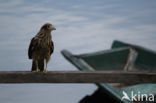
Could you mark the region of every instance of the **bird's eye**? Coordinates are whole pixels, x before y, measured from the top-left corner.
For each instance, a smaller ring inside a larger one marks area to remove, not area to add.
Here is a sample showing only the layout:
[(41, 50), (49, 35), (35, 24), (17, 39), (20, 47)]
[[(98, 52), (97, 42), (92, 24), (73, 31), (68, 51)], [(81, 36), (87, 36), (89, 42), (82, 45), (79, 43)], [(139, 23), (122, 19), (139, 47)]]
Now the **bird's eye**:
[(48, 25), (47, 28), (48, 29), (51, 27)]

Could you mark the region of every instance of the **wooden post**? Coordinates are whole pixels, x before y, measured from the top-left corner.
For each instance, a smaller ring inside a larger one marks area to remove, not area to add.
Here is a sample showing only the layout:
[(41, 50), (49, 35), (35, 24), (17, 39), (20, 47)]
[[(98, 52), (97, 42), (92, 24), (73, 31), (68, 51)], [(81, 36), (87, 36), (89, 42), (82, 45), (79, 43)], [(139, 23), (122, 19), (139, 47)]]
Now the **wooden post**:
[(140, 83), (156, 83), (156, 72), (136, 72), (118, 71), (48, 71), (47, 73), (39, 72), (21, 71), (0, 71), (0, 83), (135, 83), (133, 84)]

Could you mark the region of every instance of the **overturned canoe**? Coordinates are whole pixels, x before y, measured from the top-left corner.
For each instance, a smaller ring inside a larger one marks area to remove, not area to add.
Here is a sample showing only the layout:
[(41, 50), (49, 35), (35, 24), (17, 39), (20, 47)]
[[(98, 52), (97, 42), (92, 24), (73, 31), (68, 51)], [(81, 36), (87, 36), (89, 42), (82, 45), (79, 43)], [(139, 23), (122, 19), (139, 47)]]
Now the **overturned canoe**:
[[(63, 50), (62, 53), (67, 60), (68, 60), (78, 68), (78, 69), (87, 71), (98, 70), (117, 70), (132, 71), (136, 72), (143, 71), (150, 71), (148, 72), (156, 71), (156, 52), (142, 47), (130, 44), (125, 43), (120, 41), (114, 41), (110, 50), (105, 50), (92, 53), (81, 54), (79, 55), (74, 55), (68, 51), (67, 50)], [(141, 84), (130, 86), (122, 87), (121, 85), (123, 84), (120, 84), (120, 87), (115, 87), (110, 84), (104, 83), (98, 83), (99, 88), (103, 88), (101, 90), (107, 94), (111, 96), (117, 101), (120, 102), (128, 103), (132, 103), (131, 97), (131, 93), (139, 93), (139, 95), (135, 97), (137, 98), (142, 94), (151, 94), (156, 95), (156, 84)], [(121, 100), (124, 95), (125, 92), (130, 98), (129, 100), (125, 99)]]

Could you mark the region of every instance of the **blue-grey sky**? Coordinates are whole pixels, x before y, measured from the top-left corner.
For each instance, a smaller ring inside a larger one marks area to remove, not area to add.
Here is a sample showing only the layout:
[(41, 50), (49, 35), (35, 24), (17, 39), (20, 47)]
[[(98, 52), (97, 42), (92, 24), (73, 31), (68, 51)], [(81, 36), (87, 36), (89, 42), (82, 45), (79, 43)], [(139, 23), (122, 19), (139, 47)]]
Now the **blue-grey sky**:
[[(0, 70), (30, 70), (31, 66), (31, 60), (28, 60), (27, 51), (31, 38), (36, 35), (40, 28), (43, 24), (49, 22), (56, 26), (57, 30), (51, 33), (55, 44), (55, 50), (51, 60), (48, 65), (48, 70), (78, 70), (73, 66), (61, 56), (60, 51), (63, 49), (67, 49), (77, 54), (82, 53), (91, 52), (100, 50), (109, 49), (113, 40), (118, 39), (126, 42), (135, 44), (143, 46), (153, 50), (156, 50), (156, 7), (156, 0), (89, 0), (30, 0), (32, 1), (25, 0), (0, 0), (0, 56)], [(0, 84), (0, 100), (4, 103), (29, 103), (36, 103), (34, 102), (42, 103), (46, 101), (46, 103), (72, 103), (77, 102), (84, 96), (93, 92), (96, 88), (96, 86), (89, 84), (48, 84), (8, 85)]]

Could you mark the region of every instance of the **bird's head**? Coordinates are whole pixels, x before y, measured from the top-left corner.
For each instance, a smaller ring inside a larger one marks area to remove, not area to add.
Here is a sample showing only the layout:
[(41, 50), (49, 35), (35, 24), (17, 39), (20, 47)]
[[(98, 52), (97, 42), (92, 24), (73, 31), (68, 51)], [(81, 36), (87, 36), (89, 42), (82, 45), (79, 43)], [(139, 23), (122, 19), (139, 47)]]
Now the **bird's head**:
[(48, 31), (56, 30), (56, 28), (51, 24), (49, 23), (44, 24), (41, 28), (41, 30)]

